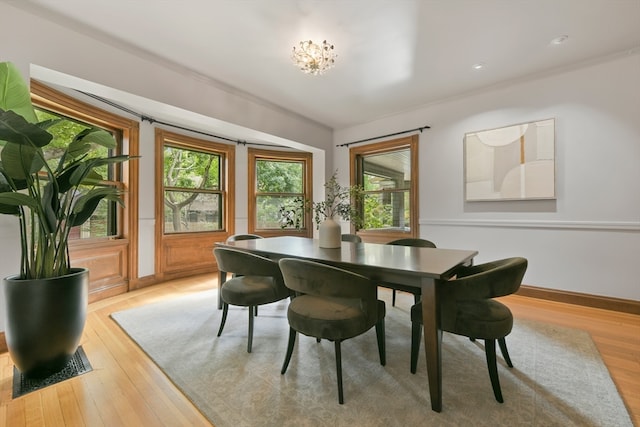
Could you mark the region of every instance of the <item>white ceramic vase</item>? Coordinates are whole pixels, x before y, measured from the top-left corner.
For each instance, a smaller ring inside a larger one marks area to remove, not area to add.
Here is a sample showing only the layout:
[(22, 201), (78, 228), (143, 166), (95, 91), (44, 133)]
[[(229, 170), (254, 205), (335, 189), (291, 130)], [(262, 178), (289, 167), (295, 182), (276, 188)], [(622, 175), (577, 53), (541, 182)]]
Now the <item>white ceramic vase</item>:
[(341, 228), (339, 224), (332, 218), (328, 218), (319, 224), (319, 246), (322, 248), (341, 248)]

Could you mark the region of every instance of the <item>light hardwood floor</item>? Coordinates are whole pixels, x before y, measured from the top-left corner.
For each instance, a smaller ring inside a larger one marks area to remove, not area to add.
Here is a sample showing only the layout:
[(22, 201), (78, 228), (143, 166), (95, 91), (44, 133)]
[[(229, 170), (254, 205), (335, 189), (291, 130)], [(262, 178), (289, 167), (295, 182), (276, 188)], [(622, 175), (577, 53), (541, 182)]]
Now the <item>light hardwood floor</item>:
[[(11, 399), (13, 366), (7, 353), (0, 354), (0, 426), (137, 426), (207, 426), (211, 425), (199, 412), (108, 316), (112, 312), (204, 290), (217, 285), (216, 275), (205, 275), (192, 278), (176, 280), (90, 304), (82, 345), (93, 368), (91, 372), (15, 399)], [(513, 310), (515, 316), (586, 330), (590, 332), (624, 400), (636, 426), (640, 426), (640, 316), (516, 296), (501, 299)]]

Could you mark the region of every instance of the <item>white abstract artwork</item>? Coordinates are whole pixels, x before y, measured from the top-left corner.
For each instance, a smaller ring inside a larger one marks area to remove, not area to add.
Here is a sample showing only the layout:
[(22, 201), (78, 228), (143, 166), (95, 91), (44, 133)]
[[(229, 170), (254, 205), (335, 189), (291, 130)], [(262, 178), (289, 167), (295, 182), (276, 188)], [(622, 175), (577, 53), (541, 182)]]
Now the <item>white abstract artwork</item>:
[(549, 199), (555, 199), (555, 119), (547, 119), (499, 128), (467, 133), (464, 138), (464, 157), (465, 201), (471, 201)]

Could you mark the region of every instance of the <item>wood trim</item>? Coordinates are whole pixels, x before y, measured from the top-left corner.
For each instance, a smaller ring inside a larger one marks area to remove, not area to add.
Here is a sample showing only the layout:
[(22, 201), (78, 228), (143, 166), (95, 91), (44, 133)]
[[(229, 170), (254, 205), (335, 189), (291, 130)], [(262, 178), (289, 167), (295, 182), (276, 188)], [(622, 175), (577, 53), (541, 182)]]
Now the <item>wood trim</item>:
[(256, 186), (254, 185), (256, 181), (256, 160), (298, 161), (303, 163), (304, 172), (304, 197), (308, 200), (313, 200), (313, 154), (306, 152), (297, 152), (269, 150), (250, 148), (247, 150), (248, 156), (248, 165), (247, 169), (248, 173), (247, 187), (248, 203), (248, 222), (247, 229), (249, 233), (258, 234), (264, 237), (272, 237), (286, 235), (309, 237), (313, 237), (313, 221), (311, 211), (305, 212), (304, 222), (309, 225), (304, 229), (297, 230), (283, 229), (256, 229)]
[[(197, 138), (168, 131), (156, 127), (155, 135), (155, 279), (161, 281), (203, 273), (216, 271), (217, 267), (212, 252), (215, 242), (223, 241), (235, 230), (235, 146), (219, 142)], [(163, 183), (164, 155), (164, 145), (168, 142), (173, 146), (220, 154), (225, 158), (221, 166), (223, 177), (222, 187), (224, 203), (223, 222), (223, 230), (198, 233), (181, 233), (165, 235), (163, 227), (164, 215), (164, 187)]]
[(0, 353), (4, 353), (8, 351), (8, 350), (5, 333), (4, 331), (0, 331)]
[(574, 292), (544, 288), (527, 285), (522, 285), (517, 294), (523, 296), (539, 299), (565, 303), (620, 312), (640, 315), (640, 301), (629, 300)]
[[(139, 156), (139, 122), (123, 117), (84, 102), (32, 79), (30, 83), (32, 102), (36, 106), (95, 125), (121, 135), (122, 141), (121, 151), (133, 157)], [(113, 239), (121, 243), (113, 245), (113, 241), (106, 245), (115, 246), (126, 243), (127, 247), (125, 251), (127, 259), (123, 261), (125, 266), (125, 271), (118, 271), (122, 278), (120, 282), (103, 289), (98, 283), (90, 296), (91, 301), (129, 291), (129, 279), (137, 277), (138, 271), (138, 240), (139, 232), (138, 228), (139, 212), (139, 163), (135, 158), (123, 164), (121, 180), (125, 191), (124, 196), (125, 208), (119, 211), (120, 237)], [(89, 241), (70, 242), (70, 251), (76, 253), (72, 258), (72, 263), (79, 259), (85, 259), (90, 258), (105, 247), (105, 243), (99, 239)]]
[[(401, 238), (419, 237), (419, 143), (419, 135), (412, 135), (406, 137), (364, 145), (354, 147), (350, 148), (349, 154), (350, 174), (350, 184), (354, 185), (358, 184), (358, 176), (361, 172), (358, 167), (357, 158), (363, 155), (379, 154), (396, 151), (405, 148), (409, 148), (411, 153), (411, 183), (410, 200), (412, 208), (410, 212), (410, 222), (411, 228), (409, 232), (395, 231), (387, 231), (359, 230), (358, 233), (365, 241), (369, 242), (382, 243)], [(356, 232), (353, 228), (351, 232)]]

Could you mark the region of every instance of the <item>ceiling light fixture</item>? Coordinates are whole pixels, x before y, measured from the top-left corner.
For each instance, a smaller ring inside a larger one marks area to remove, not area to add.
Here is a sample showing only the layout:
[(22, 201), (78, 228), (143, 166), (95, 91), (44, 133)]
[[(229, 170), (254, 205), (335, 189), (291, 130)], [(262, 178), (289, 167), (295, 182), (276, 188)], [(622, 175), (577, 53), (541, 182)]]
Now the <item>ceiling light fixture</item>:
[(479, 70), (483, 69), (485, 65), (483, 64), (485, 63), (477, 63), (472, 66), (472, 68), (475, 70)]
[(337, 56), (334, 51), (334, 46), (325, 40), (320, 44), (316, 44), (309, 40), (300, 42), (298, 47), (294, 46), (291, 57), (295, 65), (302, 71), (307, 74), (320, 75), (334, 66), (335, 59)]

